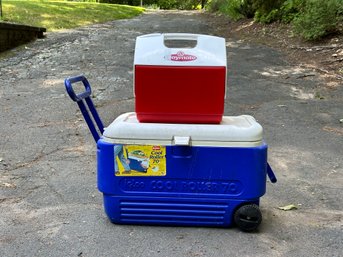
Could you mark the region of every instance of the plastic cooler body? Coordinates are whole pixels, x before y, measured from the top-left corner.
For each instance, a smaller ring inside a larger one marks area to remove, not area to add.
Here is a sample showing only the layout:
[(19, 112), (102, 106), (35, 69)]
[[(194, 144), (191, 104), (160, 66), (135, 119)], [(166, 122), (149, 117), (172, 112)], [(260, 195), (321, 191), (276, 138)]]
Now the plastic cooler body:
[(259, 198), (266, 192), (267, 145), (264, 143), (257, 147), (176, 146), (166, 146), (166, 174), (162, 176), (116, 176), (114, 170), (114, 150), (115, 144), (109, 143), (101, 139), (98, 143), (97, 159), (98, 171), (98, 188), (103, 193), (105, 213), (113, 223), (124, 224), (140, 224), (202, 226), (231, 226), (234, 209), (246, 202), (258, 204)]
[(263, 129), (252, 116), (247, 115), (235, 116), (224, 116), (220, 124), (176, 124), (154, 123), (139, 123), (136, 113), (126, 113), (121, 115), (104, 130), (103, 137), (97, 142), (98, 188), (103, 193), (105, 210), (107, 215), (112, 222), (120, 224), (142, 224), (196, 226), (231, 226), (233, 213), (238, 206), (248, 203), (259, 204), (259, 198), (265, 193), (266, 187), (267, 159), (267, 147), (262, 138)]
[[(155, 33), (137, 37), (136, 42), (134, 58), (134, 76), (135, 110), (137, 117), (140, 122), (184, 123), (200, 123), (207, 124), (220, 123), (224, 110), (224, 104), (226, 88), (226, 68), (227, 64), (225, 39), (219, 37), (197, 34), (173, 33), (159, 34)], [(191, 41), (194, 45), (188, 46)], [(169, 43), (174, 41), (174, 45)]]
[(192, 67), (135, 65), (135, 97), (136, 95), (135, 109), (140, 122), (202, 123), (220, 123), (224, 110), (224, 101), (225, 89), (226, 71), (226, 67)]

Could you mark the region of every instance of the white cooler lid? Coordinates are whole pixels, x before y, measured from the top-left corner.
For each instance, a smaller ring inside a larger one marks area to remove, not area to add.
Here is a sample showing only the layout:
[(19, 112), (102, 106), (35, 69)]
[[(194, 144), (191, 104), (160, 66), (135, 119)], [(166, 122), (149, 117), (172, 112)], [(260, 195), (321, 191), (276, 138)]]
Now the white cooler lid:
[[(155, 33), (139, 36), (136, 39), (134, 59), (134, 65), (174, 66), (219, 66), (226, 67), (227, 63), (226, 56), (226, 46), (224, 38), (214, 36), (198, 34), (176, 33)], [(165, 43), (167, 40), (192, 41), (196, 43), (194, 47), (168, 47)]]
[(263, 128), (253, 117), (248, 115), (234, 116), (224, 116), (220, 124), (177, 124), (155, 123), (139, 123), (134, 112), (122, 114), (114, 120), (105, 130), (103, 134), (103, 139), (107, 142), (121, 144), (154, 145), (181, 145), (204, 146), (239, 146), (248, 147), (262, 145), (262, 140)]

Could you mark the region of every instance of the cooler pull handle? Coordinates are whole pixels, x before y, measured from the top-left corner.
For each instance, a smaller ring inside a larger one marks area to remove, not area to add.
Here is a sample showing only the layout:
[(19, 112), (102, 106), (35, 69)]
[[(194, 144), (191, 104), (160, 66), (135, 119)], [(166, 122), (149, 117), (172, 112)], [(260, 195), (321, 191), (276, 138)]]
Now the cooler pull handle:
[(276, 183), (277, 181), (277, 179), (270, 165), (269, 164), (268, 162), (267, 164), (267, 174), (269, 178), (272, 183)]
[[(99, 129), (101, 136), (104, 131), (104, 127), (102, 122), (91, 99), (91, 87), (87, 79), (82, 75), (79, 76), (73, 77), (65, 79), (64, 83), (69, 96), (73, 101), (77, 102), (80, 110), (92, 134), (95, 141), (97, 142), (100, 138), (98, 131)], [(76, 83), (78, 82), (82, 82), (85, 88), (84, 92), (76, 94), (73, 88), (72, 84)], [(96, 129), (95, 124), (97, 125), (98, 130)]]
[(163, 36), (164, 36), (164, 40), (188, 40), (197, 41), (199, 36), (198, 34), (184, 33), (164, 33)]
[(163, 35), (163, 42), (165, 47), (170, 48), (195, 48), (198, 44), (198, 39), (199, 35), (195, 34), (179, 33), (166, 33), (164, 34)]

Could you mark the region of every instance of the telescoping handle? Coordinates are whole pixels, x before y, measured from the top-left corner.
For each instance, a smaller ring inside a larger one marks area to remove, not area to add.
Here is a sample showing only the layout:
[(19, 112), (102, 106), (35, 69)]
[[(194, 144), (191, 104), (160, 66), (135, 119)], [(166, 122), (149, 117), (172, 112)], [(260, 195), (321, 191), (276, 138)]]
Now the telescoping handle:
[(269, 178), (272, 183), (276, 183), (277, 181), (277, 179), (270, 165), (269, 164), (268, 162), (267, 164), (267, 174)]
[[(71, 99), (77, 103), (86, 122), (92, 134), (95, 141), (97, 142), (100, 138), (104, 131), (104, 127), (102, 122), (91, 99), (91, 87), (87, 79), (83, 75), (79, 75), (81, 76), (72, 77), (65, 79), (64, 83), (67, 91)], [(75, 92), (72, 85), (79, 82), (82, 82), (85, 88), (85, 91), (77, 94)], [(100, 135), (99, 134), (98, 130), (100, 131)]]

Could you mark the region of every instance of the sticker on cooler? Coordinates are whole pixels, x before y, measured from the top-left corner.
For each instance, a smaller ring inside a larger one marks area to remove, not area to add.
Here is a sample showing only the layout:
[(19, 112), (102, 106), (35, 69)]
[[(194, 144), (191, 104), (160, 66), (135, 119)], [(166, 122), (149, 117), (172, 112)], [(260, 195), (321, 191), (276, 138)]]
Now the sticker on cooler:
[(193, 61), (197, 59), (197, 56), (189, 54), (187, 54), (182, 51), (178, 51), (177, 53), (166, 56), (165, 58), (168, 60), (182, 62)]
[(155, 145), (115, 145), (114, 148), (115, 162), (114, 160), (115, 174), (117, 176), (166, 176), (166, 150), (165, 146)]

